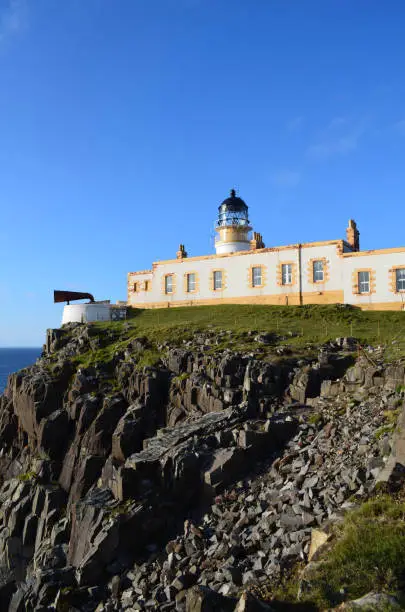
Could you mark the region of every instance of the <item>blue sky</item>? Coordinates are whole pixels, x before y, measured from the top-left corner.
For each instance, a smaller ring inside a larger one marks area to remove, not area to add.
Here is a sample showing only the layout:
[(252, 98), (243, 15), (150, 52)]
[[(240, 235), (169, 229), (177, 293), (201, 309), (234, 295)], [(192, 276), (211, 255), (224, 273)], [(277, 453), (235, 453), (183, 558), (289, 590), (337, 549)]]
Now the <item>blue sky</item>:
[(46, 329), (60, 324), (61, 306), (52, 304), (53, 288), (90, 291), (99, 299), (126, 299), (126, 272), (150, 267), (153, 260), (171, 258), (182, 241), (191, 255), (213, 252), (213, 227), (218, 205), (233, 186), (247, 202), (255, 229), (262, 233), (267, 246), (343, 237), (349, 216), (358, 220), (362, 249), (404, 245), (405, 153), (405, 3), (401, 0), (111, 0), (0, 0), (0, 346), (37, 346), (43, 343)]

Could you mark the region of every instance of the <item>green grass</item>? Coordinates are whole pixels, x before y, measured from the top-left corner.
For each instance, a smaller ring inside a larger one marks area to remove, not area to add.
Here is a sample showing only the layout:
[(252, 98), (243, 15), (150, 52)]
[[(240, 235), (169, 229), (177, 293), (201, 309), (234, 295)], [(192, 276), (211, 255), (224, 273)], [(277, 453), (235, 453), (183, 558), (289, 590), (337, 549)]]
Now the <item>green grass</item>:
[[(132, 338), (147, 336), (150, 346), (139, 353), (139, 367), (156, 364), (159, 357), (158, 345), (166, 342), (173, 346), (182, 346), (184, 341), (193, 340), (199, 332), (211, 333), (212, 343), (208, 350), (215, 352), (228, 348), (245, 351), (254, 351), (257, 357), (265, 358), (269, 354), (273, 354), (279, 345), (288, 346), (296, 355), (322, 343), (339, 337), (352, 336), (358, 338), (361, 344), (384, 345), (386, 359), (390, 360), (405, 356), (405, 312), (369, 312), (339, 305), (273, 306), (238, 305), (218, 305), (155, 309), (129, 309), (127, 321), (92, 324), (92, 335), (100, 337), (100, 347), (77, 356), (73, 361), (85, 367), (100, 362), (107, 364), (111, 363), (115, 353), (125, 350)], [(275, 339), (273, 345), (265, 345), (255, 342), (253, 332), (272, 332)], [(217, 335), (225, 330), (233, 333)]]
[(176, 383), (180, 383), (186, 380), (190, 377), (190, 373), (184, 372), (182, 374), (175, 376), (172, 380), (172, 382)]
[(393, 409), (389, 410), (385, 410), (383, 414), (385, 422), (382, 426), (375, 431), (374, 436), (377, 439), (379, 439), (388, 433), (392, 433), (395, 429), (398, 421), (399, 416), (401, 412), (401, 408), (398, 408)]
[[(362, 345), (383, 345), (385, 361), (393, 361), (405, 356), (405, 312), (366, 312), (356, 308), (339, 305), (322, 306), (318, 305), (292, 306), (219, 305), (211, 306), (153, 309), (129, 309), (127, 321), (91, 324), (90, 336), (97, 339), (97, 347), (76, 355), (72, 360), (76, 368), (101, 365), (112, 391), (120, 391), (120, 385), (115, 379), (115, 364), (127, 358), (127, 350), (139, 370), (149, 366), (156, 366), (166, 353), (164, 346), (183, 347), (187, 341), (191, 350), (202, 350), (197, 338), (203, 333), (209, 344), (203, 347), (207, 354), (215, 354), (227, 348), (247, 353), (253, 353), (256, 359), (280, 361), (301, 357), (316, 357), (319, 345), (327, 341), (346, 336), (355, 336)], [(272, 342), (268, 345), (255, 341), (255, 336), (260, 333), (272, 333)], [(49, 359), (49, 368), (59, 360), (56, 352)], [(135, 348), (130, 346), (131, 340), (146, 339)], [(392, 428), (388, 427), (381, 435)]]
[(377, 440), (381, 438), (386, 434), (388, 433), (392, 433), (395, 429), (395, 424), (393, 423), (389, 423), (391, 424), (384, 425), (375, 431), (374, 436)]
[(129, 511), (131, 507), (131, 506), (134, 502), (134, 500), (130, 498), (124, 502), (121, 502), (112, 508), (108, 509), (107, 508), (108, 515), (112, 518), (116, 518), (120, 516), (125, 516)]
[[(398, 420), (398, 418), (401, 412), (401, 408), (398, 406), (399, 407), (390, 410), (386, 410), (383, 412), (384, 418), (387, 424), (392, 424), (396, 425)], [(400, 406), (402, 406), (402, 402), (401, 401)]]
[[(299, 602), (314, 605), (320, 610), (337, 605), (343, 599), (347, 601), (360, 597), (371, 591), (394, 592), (405, 588), (405, 502), (388, 496), (383, 496), (364, 503), (359, 509), (347, 515), (343, 524), (337, 530), (336, 543), (324, 553), (323, 558), (306, 577), (303, 592)], [(277, 600), (293, 602), (297, 601), (298, 589), (298, 581), (296, 575), (272, 594)]]
[[(232, 330), (235, 342), (247, 340), (243, 337), (248, 331), (273, 332), (278, 338), (277, 343), (298, 347), (310, 343), (318, 344), (327, 340), (343, 336), (355, 336), (361, 343), (374, 345), (383, 344), (387, 345), (391, 354), (405, 354), (405, 312), (369, 312), (339, 305), (274, 306), (234, 305), (219, 305), (156, 309), (129, 309), (129, 318), (126, 323), (100, 324), (114, 326), (120, 329), (127, 325), (129, 335), (145, 335), (153, 342), (166, 341), (176, 343), (192, 337), (195, 332), (210, 329), (214, 332), (221, 330)], [(222, 341), (227, 344), (226, 338)]]
[(21, 473), (18, 475), (18, 479), (22, 482), (27, 482), (36, 480), (38, 476), (37, 476), (36, 472), (32, 471), (29, 471), (25, 473)]
[(125, 349), (128, 342), (125, 340), (116, 340), (108, 338), (104, 347), (77, 355), (71, 360), (77, 365), (85, 368), (98, 363), (102, 363), (108, 366), (112, 361), (116, 353)]
[[(400, 340), (405, 340), (405, 312), (369, 312), (338, 306), (311, 306), (293, 307), (238, 305), (224, 305), (220, 306), (187, 307), (181, 308), (130, 311), (131, 316), (130, 323), (137, 331), (157, 340), (163, 338), (170, 340), (189, 336), (193, 332), (210, 327), (214, 330), (223, 329), (239, 333), (255, 330), (262, 332), (273, 332), (279, 336), (286, 335), (288, 344), (297, 345), (308, 342), (318, 342), (342, 336), (356, 336), (364, 343), (395, 342), (401, 344)], [(290, 333), (294, 334), (291, 338)]]
[(323, 419), (323, 415), (320, 413), (312, 413), (308, 418), (308, 422), (309, 424), (318, 425)]
[(160, 353), (155, 349), (149, 349), (147, 348), (142, 351), (138, 352), (137, 359), (136, 368), (141, 371), (145, 367), (152, 367), (156, 365), (159, 361), (161, 357)]
[[(131, 339), (130, 337), (116, 341), (112, 341), (102, 348), (94, 351), (89, 351), (85, 353), (75, 356), (72, 361), (78, 366), (85, 368), (102, 363), (104, 367), (108, 367), (112, 362), (116, 354), (125, 350)], [(136, 365), (137, 369), (142, 369), (147, 366), (153, 366), (157, 364), (161, 356), (158, 350), (151, 348), (145, 348), (144, 350), (138, 351), (134, 351), (131, 355), (137, 359)]]

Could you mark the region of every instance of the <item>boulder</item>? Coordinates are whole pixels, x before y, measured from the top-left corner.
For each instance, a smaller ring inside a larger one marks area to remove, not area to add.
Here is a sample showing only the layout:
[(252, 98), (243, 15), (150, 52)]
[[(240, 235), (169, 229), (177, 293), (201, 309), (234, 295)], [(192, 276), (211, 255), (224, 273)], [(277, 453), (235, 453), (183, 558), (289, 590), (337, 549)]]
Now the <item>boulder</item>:
[(27, 434), (29, 439), (35, 443), (39, 435), (39, 428), (41, 421), (49, 416), (54, 412), (62, 408), (63, 393), (66, 381), (64, 378), (60, 379), (52, 379), (47, 372), (42, 371), (23, 376), (21, 373), (13, 375), (12, 381), (13, 391), (13, 404), (15, 413), (18, 418), (20, 425)]
[(329, 534), (324, 531), (320, 529), (312, 529), (311, 534), (310, 546), (308, 556), (308, 562), (312, 561), (316, 556), (317, 554), (322, 548), (330, 538), (330, 534)]
[(82, 442), (82, 448), (86, 449), (86, 452), (93, 455), (103, 457), (107, 457), (111, 451), (112, 443), (112, 436), (116, 427), (118, 422), (125, 412), (127, 408), (127, 403), (121, 395), (114, 396), (105, 398), (102, 408), (84, 435)]
[(63, 408), (55, 411), (46, 418), (41, 421), (38, 433), (38, 446), (53, 459), (57, 459), (63, 457), (69, 436), (69, 419), (66, 410)]
[(230, 448), (228, 449), (222, 449), (213, 454), (211, 467), (204, 472), (204, 482), (211, 487), (214, 491), (218, 491), (231, 482), (240, 477), (245, 459), (245, 454), (242, 448)]
[(131, 455), (142, 450), (142, 443), (145, 438), (153, 435), (155, 428), (157, 419), (152, 407), (146, 403), (138, 402), (129, 407), (129, 408), (119, 421), (112, 436), (112, 456), (116, 461), (123, 462)]
[(347, 610), (363, 610), (367, 611), (372, 610), (389, 610), (404, 609), (397, 598), (386, 593), (370, 592), (362, 597), (344, 604), (340, 609)]
[(101, 456), (89, 455), (82, 459), (75, 473), (73, 482), (70, 489), (69, 498), (69, 504), (73, 503), (84, 497), (90, 487), (96, 483), (100, 475), (105, 462), (105, 458)]
[(248, 592), (243, 592), (233, 612), (273, 612), (274, 608), (257, 599), (253, 594)]
[(0, 568), (0, 610), (8, 610), (10, 602), (14, 593), (17, 589), (16, 580), (13, 572), (5, 569), (6, 568)]
[(190, 354), (189, 351), (178, 349), (173, 349), (168, 352), (168, 369), (176, 374), (180, 374), (186, 371), (187, 365), (187, 361)]
[(236, 600), (225, 597), (206, 587), (200, 586), (195, 586), (188, 591), (186, 597), (186, 612), (233, 612), (235, 608)]

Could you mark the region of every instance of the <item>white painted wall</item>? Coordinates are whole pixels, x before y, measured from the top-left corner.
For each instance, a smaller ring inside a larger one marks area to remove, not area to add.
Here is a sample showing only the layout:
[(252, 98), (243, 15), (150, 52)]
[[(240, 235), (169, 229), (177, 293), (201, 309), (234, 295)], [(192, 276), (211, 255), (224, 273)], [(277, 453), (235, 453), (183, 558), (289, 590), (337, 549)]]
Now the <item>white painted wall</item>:
[[(159, 262), (155, 265), (153, 273), (137, 274), (129, 278), (129, 286), (134, 282), (141, 283), (145, 280), (151, 280), (151, 291), (141, 291), (130, 294), (130, 304), (141, 306), (145, 303), (168, 303), (182, 301), (191, 303), (195, 300), (280, 295), (296, 294), (299, 290), (298, 277), (296, 284), (291, 286), (278, 286), (277, 281), (278, 264), (285, 262), (295, 262), (298, 271), (299, 248), (294, 248), (257, 251), (229, 256), (216, 256), (200, 259), (186, 258), (180, 261)], [(337, 252), (337, 244), (309, 246), (301, 248), (302, 292), (321, 293), (328, 291), (343, 290), (342, 273), (342, 259)], [(315, 285), (309, 282), (308, 272), (309, 260), (318, 258), (327, 258), (329, 268), (329, 281)], [(250, 288), (249, 283), (250, 265), (265, 265), (266, 273), (266, 281), (264, 288)], [(210, 284), (211, 272), (216, 269), (224, 270), (226, 278), (226, 288), (221, 291), (212, 291)], [(186, 293), (184, 277), (189, 272), (197, 272), (199, 289), (196, 293)], [(163, 278), (167, 274), (174, 274), (176, 278), (176, 292), (167, 295), (162, 293)]]
[[(303, 281), (302, 288), (302, 292), (321, 292), (342, 290), (342, 260), (337, 251), (337, 245), (316, 245), (312, 247), (304, 247), (301, 249), (302, 271), (302, 277)], [(309, 264), (312, 259), (321, 259), (326, 258), (327, 262), (329, 278), (327, 282), (319, 283), (314, 284), (310, 282), (310, 277), (308, 273)]]
[[(201, 258), (157, 262), (153, 267), (153, 271), (137, 274), (129, 277), (129, 286), (135, 281), (142, 287), (144, 280), (150, 281), (151, 291), (140, 290), (136, 293), (129, 293), (129, 304), (140, 307), (144, 304), (161, 304), (165, 306), (178, 302), (191, 305), (194, 301), (253, 297), (280, 296), (280, 303), (284, 303), (284, 296), (299, 293), (299, 282), (291, 286), (278, 286), (277, 281), (278, 264), (294, 261), (298, 272), (299, 248), (295, 246), (235, 253), (230, 255), (225, 253)], [(343, 296), (336, 295), (337, 301), (369, 308), (374, 304), (386, 304), (390, 307), (400, 309), (405, 303), (405, 293), (397, 294), (391, 290), (389, 272), (392, 267), (405, 265), (405, 248), (394, 252), (374, 251), (349, 254), (347, 245), (343, 244), (345, 255), (339, 253), (338, 246), (342, 244), (341, 240), (327, 244), (316, 243), (301, 246), (301, 289), (303, 294), (312, 294), (312, 299), (322, 302), (322, 295), (327, 292), (343, 292)], [(375, 271), (376, 281), (376, 292), (370, 295), (357, 295), (352, 292), (352, 272), (362, 268), (370, 268)], [(311, 282), (309, 271), (310, 259), (327, 258), (329, 277), (327, 281), (315, 284)], [(266, 275), (265, 286), (261, 288), (251, 288), (249, 282), (250, 265), (265, 265)], [(226, 288), (220, 291), (213, 291), (210, 282), (212, 270), (221, 269), (225, 272)], [(188, 294), (185, 289), (184, 275), (191, 272), (198, 273), (198, 292)], [(167, 295), (162, 292), (163, 278), (165, 274), (174, 274), (176, 279), (176, 291)]]
[[(405, 304), (405, 294), (396, 294), (391, 291), (389, 271), (393, 266), (405, 265), (405, 249), (403, 252), (389, 253), (376, 253), (368, 254), (364, 251), (364, 255), (344, 256), (342, 260), (342, 266), (343, 272), (342, 277), (344, 292), (344, 298), (345, 302), (361, 306), (373, 304), (392, 303)], [(352, 273), (361, 268), (369, 268), (375, 271), (376, 281), (376, 293), (369, 295), (353, 295), (352, 282)]]
[(158, 284), (158, 277), (153, 275), (152, 272), (146, 272), (141, 274), (137, 273), (129, 276), (128, 281), (128, 290), (130, 289), (133, 290), (134, 283), (137, 283), (139, 290), (135, 293), (128, 291), (129, 297), (130, 295), (129, 304), (136, 304), (140, 306), (145, 303), (154, 301), (154, 298), (152, 296), (152, 290), (148, 291), (143, 290), (144, 285), (145, 281), (149, 281), (151, 287)]
[(71, 322), (77, 322), (81, 323), (101, 321), (109, 321), (111, 318), (111, 304), (84, 303), (77, 304), (73, 304), (65, 305), (64, 307), (62, 319), (62, 325)]
[(250, 249), (250, 241), (245, 241), (223, 242), (218, 241), (215, 243), (216, 253), (219, 254), (226, 254), (235, 252), (240, 251), (246, 251)]

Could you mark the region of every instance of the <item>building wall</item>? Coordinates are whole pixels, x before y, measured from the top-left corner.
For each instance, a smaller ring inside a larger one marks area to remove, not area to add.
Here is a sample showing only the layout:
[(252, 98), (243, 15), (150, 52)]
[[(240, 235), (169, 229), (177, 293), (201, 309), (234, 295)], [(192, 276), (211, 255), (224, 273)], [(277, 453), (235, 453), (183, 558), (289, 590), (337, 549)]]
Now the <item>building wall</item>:
[[(377, 251), (367, 251), (343, 255), (343, 277), (344, 301), (361, 307), (365, 309), (379, 309), (402, 310), (405, 304), (405, 292), (397, 293), (395, 283), (395, 267), (405, 267), (405, 248), (403, 249), (389, 249)], [(360, 270), (369, 270), (371, 282), (370, 294), (364, 295), (358, 293), (357, 276)]]
[[(287, 304), (291, 305), (311, 303), (350, 303), (366, 309), (402, 309), (405, 302), (405, 293), (396, 293), (394, 269), (399, 266), (405, 266), (405, 248), (358, 252), (351, 252), (344, 240), (333, 241), (264, 249), (228, 254), (213, 255), (163, 261), (153, 264), (152, 270), (128, 274), (128, 301), (130, 305), (150, 308), (199, 304), (232, 303)], [(366, 295), (359, 294), (356, 284), (358, 270), (369, 270), (371, 283), (370, 293)], [(293, 281), (291, 285), (281, 285), (281, 267), (283, 263), (291, 263), (293, 267)], [(324, 282), (314, 282), (312, 271), (313, 261), (321, 259), (324, 263)], [(251, 285), (252, 266), (262, 266), (262, 284), (259, 288)], [(223, 290), (213, 290), (213, 270), (223, 270)], [(196, 273), (196, 289), (191, 293), (186, 292), (186, 277), (188, 273)], [(173, 275), (173, 294), (165, 294), (164, 275)], [(299, 273), (301, 267), (301, 283)]]
[[(218, 255), (189, 258), (159, 262), (153, 265), (153, 271), (128, 274), (128, 300), (131, 305), (145, 307), (173, 306), (194, 304), (229, 303), (300, 304), (300, 280), (299, 273), (301, 257), (301, 283), (302, 303), (334, 303), (343, 301), (343, 294), (341, 272), (341, 256), (344, 246), (342, 241), (323, 242), (299, 246), (295, 245), (277, 248)], [(317, 259), (323, 259), (325, 267), (325, 280), (321, 283), (313, 283), (311, 263)], [(291, 263), (293, 268), (293, 281), (291, 285), (281, 285), (281, 267), (283, 263)], [(251, 281), (252, 266), (262, 266), (262, 286), (253, 288)], [(222, 270), (224, 285), (222, 290), (213, 290), (213, 274), (214, 270)], [(195, 273), (197, 277), (196, 290), (190, 294), (186, 290), (186, 277), (187, 273)], [(164, 275), (173, 275), (173, 293), (167, 295), (164, 291)], [(148, 292), (142, 288), (145, 281), (149, 282)]]
[[(144, 306), (152, 301), (151, 294), (152, 296), (152, 287), (154, 282), (155, 284), (158, 278), (154, 277), (152, 271), (145, 271), (141, 272), (133, 272), (128, 273), (127, 284), (128, 305), (135, 305)], [(147, 288), (145, 288), (145, 283), (148, 283)]]
[(62, 325), (72, 322), (76, 322), (81, 323), (88, 322), (107, 321), (111, 320), (111, 310), (112, 306), (110, 304), (96, 303), (79, 303), (77, 304), (68, 304), (64, 306), (62, 318)]

